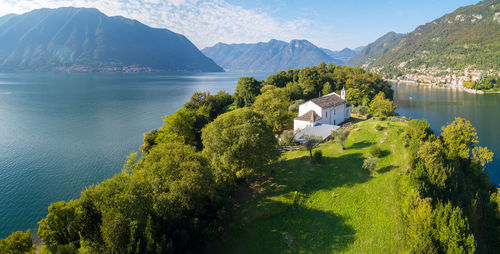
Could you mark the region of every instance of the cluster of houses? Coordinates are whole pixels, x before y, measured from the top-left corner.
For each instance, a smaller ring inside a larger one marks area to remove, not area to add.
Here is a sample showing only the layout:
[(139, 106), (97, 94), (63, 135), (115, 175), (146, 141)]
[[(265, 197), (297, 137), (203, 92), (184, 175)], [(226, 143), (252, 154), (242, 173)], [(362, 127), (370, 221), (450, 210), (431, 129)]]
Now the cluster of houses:
[(328, 138), (334, 130), (340, 128), (340, 124), (350, 118), (351, 114), (351, 106), (346, 101), (346, 90), (343, 88), (340, 95), (334, 92), (308, 101), (300, 105), (299, 106), (299, 116), (294, 119), (294, 124), (295, 140), (298, 142), (304, 142), (304, 135), (312, 135), (320, 137), (324, 140)]
[[(440, 69), (436, 67), (429, 68), (409, 69), (403, 69), (406, 74), (396, 79), (401, 80), (414, 81), (416, 82), (432, 84), (444, 84), (456, 86), (461, 87), (465, 81), (476, 81), (480, 79), (485, 75), (489, 76), (500, 75), (500, 73), (496, 73), (494, 70), (485, 71), (473, 69), (469, 65), (469, 67), (463, 70), (452, 70), (451, 68), (445, 69)], [(372, 71), (380, 71), (380, 67), (376, 69), (372, 69)]]

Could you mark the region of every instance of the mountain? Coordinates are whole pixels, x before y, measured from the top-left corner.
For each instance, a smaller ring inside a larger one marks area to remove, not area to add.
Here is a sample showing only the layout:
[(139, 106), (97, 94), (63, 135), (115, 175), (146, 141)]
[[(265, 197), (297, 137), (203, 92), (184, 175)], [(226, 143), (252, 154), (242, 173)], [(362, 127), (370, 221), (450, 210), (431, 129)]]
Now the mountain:
[(271, 40), (268, 42), (263, 42), (252, 44), (232, 44), (218, 43), (214, 46), (203, 49), (202, 52), (213, 60), (225, 69), (233, 71), (259, 71), (274, 72), (282, 70), (301, 68), (317, 65), (321, 62), (329, 63), (332, 62), (338, 64), (343, 61), (331, 57), (322, 50), (307, 40), (293, 40), (289, 43), (277, 40)]
[(403, 70), (410, 70), (436, 68), (443, 70), (449, 68), (455, 70), (462, 70), (469, 67), (480, 70), (500, 70), (500, 0), (487, 0), (474, 5), (462, 7), (433, 21), (418, 27), (393, 46), (389, 51), (374, 62), (371, 66), (376, 67), (387, 67), (386, 72), (392, 69)]
[(328, 49), (322, 48), (323, 51), (327, 54), (334, 59), (340, 60), (343, 62), (340, 64), (344, 64), (348, 62), (348, 61), (359, 53), (354, 50), (347, 48), (344, 49), (340, 51), (333, 51)]
[(357, 54), (358, 54), (365, 48), (367, 47), (365, 46), (360, 46), (358, 47), (353, 49), (353, 51)]
[(137, 21), (118, 16), (114, 17), (108, 17), (96, 9), (67, 7), (55, 9), (39, 9), (20, 15), (12, 15), (0, 18), (0, 71), (151, 71), (224, 71), (220, 67), (202, 53), (184, 36), (165, 29), (157, 29), (149, 27)]
[(347, 63), (349, 65), (360, 65), (358, 66), (368, 65), (374, 62), (383, 55), (387, 52), (395, 45), (406, 35), (393, 32), (389, 32), (378, 39), (372, 43), (363, 48), (359, 53), (350, 59)]

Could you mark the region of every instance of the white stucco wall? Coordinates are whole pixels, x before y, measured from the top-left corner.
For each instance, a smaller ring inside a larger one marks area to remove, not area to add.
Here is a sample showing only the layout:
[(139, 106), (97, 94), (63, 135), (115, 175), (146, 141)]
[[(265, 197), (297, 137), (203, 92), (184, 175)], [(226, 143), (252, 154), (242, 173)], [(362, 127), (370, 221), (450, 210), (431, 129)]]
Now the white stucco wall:
[(306, 128), (304, 127), (312, 126), (313, 124), (313, 123), (306, 121), (298, 120), (294, 120), (294, 130), (295, 132), (299, 130)]
[[(323, 118), (318, 123), (334, 125), (339, 125), (346, 120), (350, 118), (351, 113), (349, 108), (344, 104), (338, 106), (334, 108), (322, 109), (321, 107), (310, 101), (309, 101), (299, 105), (299, 116), (301, 116), (312, 110)], [(312, 126), (313, 124), (307, 121), (298, 120), (294, 120), (294, 131), (304, 128), (308, 126)]]

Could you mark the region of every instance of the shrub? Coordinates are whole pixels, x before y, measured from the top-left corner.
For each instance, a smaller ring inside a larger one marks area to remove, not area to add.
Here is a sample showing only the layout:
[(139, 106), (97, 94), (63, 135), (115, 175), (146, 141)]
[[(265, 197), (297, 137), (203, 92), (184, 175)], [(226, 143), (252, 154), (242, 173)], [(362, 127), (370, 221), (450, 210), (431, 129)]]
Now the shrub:
[(284, 130), (280, 137), (279, 145), (284, 146), (289, 146), (296, 145), (296, 143), (294, 139), (294, 135), (295, 135), (293, 130)]
[(378, 159), (376, 158), (368, 158), (364, 160), (362, 168), (369, 171), (369, 172), (374, 173), (378, 162)]
[(315, 150), (313, 154), (313, 159), (312, 157), (313, 162), (317, 163), (321, 161), (323, 156), (322, 155), (322, 151), (320, 150)]
[(369, 108), (366, 106), (356, 106), (352, 108), (352, 113), (364, 116), (368, 114), (369, 112)]
[(382, 157), (383, 152), (381, 148), (377, 146), (372, 146), (369, 151), (372, 156), (378, 158)]
[(384, 127), (379, 124), (376, 124), (375, 129), (378, 131), (380, 131), (384, 129)]

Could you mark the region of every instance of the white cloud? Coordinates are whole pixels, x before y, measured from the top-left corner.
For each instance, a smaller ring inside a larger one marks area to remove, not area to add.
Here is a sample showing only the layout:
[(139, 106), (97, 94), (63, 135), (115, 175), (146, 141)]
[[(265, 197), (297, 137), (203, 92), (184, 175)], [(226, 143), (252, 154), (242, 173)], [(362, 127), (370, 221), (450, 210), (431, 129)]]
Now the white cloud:
[(111, 16), (119, 15), (137, 20), (150, 26), (168, 29), (185, 35), (196, 45), (201, 48), (212, 45), (218, 42), (233, 43), (266, 41), (272, 39), (279, 39), (287, 41), (294, 39), (309, 39), (316, 43), (323, 41), (327, 42), (325, 30), (321, 31), (313, 21), (301, 18), (284, 21), (280, 21), (268, 15), (264, 10), (248, 10), (236, 5), (232, 5), (222, 0), (107, 0), (103, 1), (89, 0), (0, 0), (0, 15), (11, 13), (22, 13), (42, 7), (53, 8), (65, 6), (88, 7), (96, 8)]

